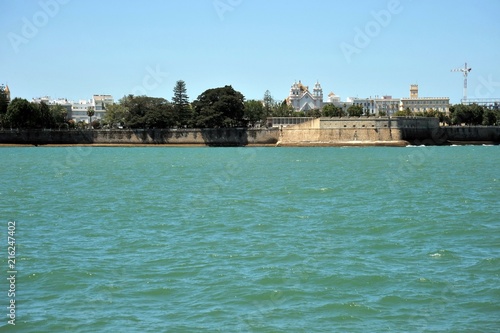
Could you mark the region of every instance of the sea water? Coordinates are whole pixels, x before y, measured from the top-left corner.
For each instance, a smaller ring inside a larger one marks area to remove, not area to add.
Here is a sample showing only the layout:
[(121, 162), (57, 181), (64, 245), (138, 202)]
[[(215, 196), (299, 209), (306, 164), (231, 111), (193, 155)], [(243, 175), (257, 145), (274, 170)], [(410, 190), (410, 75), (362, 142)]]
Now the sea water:
[[(1, 239), (0, 330), (22, 332), (494, 332), (500, 329), (500, 146), (463, 146), (457, 147), (361, 148), (180, 148), (151, 147), (135, 148), (59, 147), (0, 148), (0, 221)], [(8, 223), (15, 221), (15, 296), (9, 297)], [(15, 328), (9, 316), (10, 301), (15, 300)]]

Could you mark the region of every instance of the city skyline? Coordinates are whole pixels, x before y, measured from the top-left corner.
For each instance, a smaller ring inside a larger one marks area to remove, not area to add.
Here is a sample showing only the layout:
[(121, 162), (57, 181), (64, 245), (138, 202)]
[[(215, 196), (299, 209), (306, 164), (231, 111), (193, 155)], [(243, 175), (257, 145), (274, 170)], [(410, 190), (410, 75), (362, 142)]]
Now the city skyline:
[(267, 3), (263, 1), (225, 0), (190, 1), (169, 3), (152, 1), (142, 6), (132, 1), (84, 2), (76, 0), (41, 0), (19, 2), (7, 1), (0, 4), (0, 26), (3, 33), (0, 56), (0, 82), (8, 84), (14, 97), (30, 99), (43, 96), (78, 100), (97, 93), (113, 95), (117, 99), (128, 94), (162, 97), (170, 100), (175, 82), (184, 79), (191, 102), (207, 89), (231, 85), (248, 99), (261, 99), (267, 89), (277, 101), (285, 99), (293, 82), (300, 80), (311, 85), (320, 81), (327, 96), (330, 91), (343, 98), (384, 96), (407, 97), (409, 84), (419, 84), (422, 96), (449, 97), (452, 104), (459, 103), (462, 97), (463, 76), (450, 70), (468, 65), (472, 68), (468, 84), (468, 98), (487, 98), (500, 97), (500, 70), (496, 65), (500, 50), (494, 42), (500, 34), (500, 23), (494, 18), (500, 9), (500, 2), (491, 0), (452, 2), (413, 1), (409, 0), (363, 1), (352, 4), (317, 1)]

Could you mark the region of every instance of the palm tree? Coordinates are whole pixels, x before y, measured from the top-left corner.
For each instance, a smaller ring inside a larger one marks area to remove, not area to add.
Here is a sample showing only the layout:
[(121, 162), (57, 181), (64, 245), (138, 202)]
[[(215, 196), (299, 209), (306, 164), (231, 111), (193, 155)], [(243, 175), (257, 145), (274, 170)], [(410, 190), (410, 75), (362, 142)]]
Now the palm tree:
[(92, 123), (92, 117), (94, 116), (95, 112), (93, 107), (88, 107), (87, 111), (87, 115), (90, 117), (90, 122), (89, 120), (90, 127)]

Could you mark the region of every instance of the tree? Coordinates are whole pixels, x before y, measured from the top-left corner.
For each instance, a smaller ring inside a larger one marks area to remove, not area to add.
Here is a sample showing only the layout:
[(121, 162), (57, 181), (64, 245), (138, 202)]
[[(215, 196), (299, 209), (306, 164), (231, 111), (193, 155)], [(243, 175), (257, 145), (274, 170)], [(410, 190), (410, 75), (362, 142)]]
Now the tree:
[(138, 96), (128, 95), (120, 100), (120, 104), (127, 110), (125, 120), (125, 126), (132, 128), (166, 128), (174, 125), (173, 107), (166, 99), (143, 96)]
[(39, 113), (40, 121), (39, 125), (43, 128), (54, 128), (56, 125), (56, 123), (52, 113), (49, 107), (46, 103), (42, 101), (39, 105), (35, 106), (39, 108)]
[(491, 126), (496, 125), (498, 120), (499, 120), (498, 115), (498, 111), (489, 109), (487, 109), (486, 111), (485, 109), (483, 116), (483, 120), (482, 125), (489, 126)]
[(244, 127), (247, 123), (244, 117), (244, 96), (239, 92), (233, 89), (231, 85), (219, 88), (209, 89), (202, 93), (193, 103), (195, 126), (199, 128), (219, 128), (240, 127)]
[(265, 122), (266, 118), (266, 111), (262, 102), (255, 100), (244, 101), (245, 109), (245, 118), (253, 128), (257, 122), (261, 121)]
[(97, 129), (101, 128), (101, 121), (98, 119), (95, 120), (90, 123), (92, 127), (92, 128)]
[(344, 113), (341, 107), (336, 106), (332, 104), (327, 104), (323, 107), (322, 114), (325, 117), (340, 117), (344, 116)]
[(127, 110), (125, 121), (126, 126), (132, 128), (145, 128), (145, 115), (147, 111), (146, 104), (146, 96), (139, 96), (129, 95), (124, 97), (120, 100), (120, 104)]
[(64, 106), (56, 104), (57, 105), (52, 105), (50, 106), (50, 110), (54, 119), (56, 126), (62, 127), (61, 126), (66, 123), (66, 119), (68, 112), (68, 111)]
[(290, 117), (295, 111), (292, 106), (288, 105), (286, 100), (285, 100), (280, 104), (275, 104), (271, 115), (274, 117)]
[(484, 107), (479, 105), (475, 103), (471, 104), (473, 105), (469, 105), (469, 110), (471, 117), (471, 124), (476, 125), (481, 125), (483, 121)]
[(305, 112), (301, 112), (305, 115), (302, 116), (316, 117), (315, 118), (321, 117), (321, 111), (318, 109), (313, 109), (309, 111), (308, 110), (307, 115)]
[(118, 104), (114, 103), (114, 104), (109, 105), (106, 107), (106, 111), (104, 117), (104, 124), (108, 124), (112, 127), (117, 126), (123, 126), (127, 117), (128, 113), (128, 109), (122, 104)]
[(173, 91), (174, 95), (172, 98), (173, 109), (175, 121), (176, 125), (182, 127), (187, 127), (190, 123), (192, 117), (191, 106), (190, 108), (189, 98), (187, 94), (186, 85), (184, 81), (180, 80), (177, 81)]
[(413, 114), (411, 110), (407, 107), (405, 110), (401, 110), (396, 112), (395, 114), (394, 112), (394, 116), (399, 117), (412, 116)]
[(39, 123), (39, 108), (35, 104), (28, 102), (26, 99), (16, 98), (9, 103), (9, 104), (5, 118), (11, 127), (24, 128), (34, 128), (38, 127)]
[(275, 105), (275, 102), (269, 90), (266, 90), (264, 94), (263, 103), (264, 109), (266, 113), (266, 116), (269, 116), (271, 113), (272, 109)]
[(368, 118), (371, 114), (371, 112), (369, 107), (367, 107), (364, 111), (364, 116), (365, 114)]
[(361, 106), (357, 105), (351, 105), (347, 110), (349, 116), (356, 117), (360, 117), (362, 114), (363, 116), (363, 109)]
[(87, 110), (87, 115), (90, 117), (89, 124), (93, 123), (92, 122), (92, 117), (94, 116), (95, 112), (94, 108), (92, 107), (88, 107)]
[(467, 125), (479, 125), (483, 123), (483, 119), (484, 109), (483, 107), (477, 104), (473, 104), (469, 105), (458, 104), (451, 107), (450, 110), (452, 121), (452, 123), (458, 125), (464, 123)]
[(148, 111), (145, 116), (145, 128), (167, 128), (175, 126), (174, 113), (174, 107), (164, 99), (156, 99), (156, 98), (152, 100), (153, 103)]

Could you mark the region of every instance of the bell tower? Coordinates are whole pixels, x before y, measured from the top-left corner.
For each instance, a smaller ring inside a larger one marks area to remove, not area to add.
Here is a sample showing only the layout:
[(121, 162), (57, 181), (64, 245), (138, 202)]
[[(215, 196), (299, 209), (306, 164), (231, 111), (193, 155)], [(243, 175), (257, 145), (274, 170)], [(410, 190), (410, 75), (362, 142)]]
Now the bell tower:
[(313, 92), (313, 96), (322, 100), (323, 98), (323, 90), (319, 82), (317, 82), (314, 87)]

